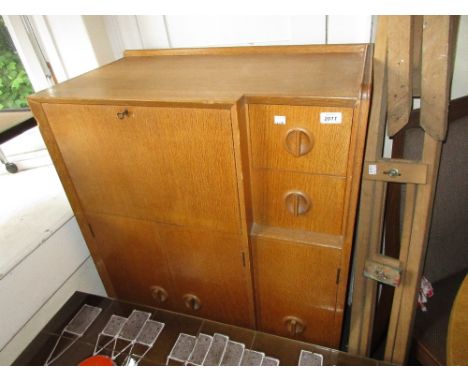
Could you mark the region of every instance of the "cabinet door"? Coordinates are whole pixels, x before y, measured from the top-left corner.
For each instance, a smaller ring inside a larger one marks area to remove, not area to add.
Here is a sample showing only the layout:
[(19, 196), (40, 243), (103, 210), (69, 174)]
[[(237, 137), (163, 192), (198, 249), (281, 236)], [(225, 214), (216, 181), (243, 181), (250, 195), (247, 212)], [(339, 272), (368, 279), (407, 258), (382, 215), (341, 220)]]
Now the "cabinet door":
[(339, 267), (340, 251), (335, 249), (296, 244), (268, 239), (254, 238), (253, 243), (256, 296), (260, 330), (271, 332), (280, 335), (308, 341), (322, 345), (335, 347), (339, 345), (339, 335), (334, 326), (334, 318), (336, 306), (337, 288), (337, 272)]
[(252, 320), (253, 307), (249, 292), (251, 285), (251, 277), (245, 265), (245, 259), (242, 252), (240, 236), (236, 235), (223, 234), (200, 230), (164, 225), (160, 225), (159, 230), (161, 238), (161, 242), (168, 259), (170, 271), (173, 276), (177, 294), (175, 302), (177, 310), (190, 314), (226, 323), (252, 328), (254, 324)]
[(140, 220), (118, 217), (88, 214), (87, 218), (99, 251), (98, 255), (105, 265), (118, 298), (130, 301), (171, 309), (175, 306), (176, 297), (169, 273), (166, 258), (160, 244), (157, 227), (154, 223)]
[(231, 123), (229, 110), (210, 109), (90, 105), (73, 105), (45, 104), (44, 108), (51, 128), (85, 213), (111, 214), (187, 226), (203, 227), (223, 232), (240, 233), (240, 216)]

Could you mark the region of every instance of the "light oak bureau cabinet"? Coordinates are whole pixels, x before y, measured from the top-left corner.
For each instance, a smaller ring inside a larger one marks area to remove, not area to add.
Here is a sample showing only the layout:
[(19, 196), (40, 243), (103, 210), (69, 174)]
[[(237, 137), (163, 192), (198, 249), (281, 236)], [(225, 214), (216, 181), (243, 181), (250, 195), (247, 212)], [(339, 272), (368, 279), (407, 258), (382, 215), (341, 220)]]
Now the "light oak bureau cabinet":
[(127, 51), (122, 59), (31, 96), (29, 101), (97, 268), (110, 296), (274, 333), (333, 347), (339, 347), (345, 302), (369, 106), (371, 69), (371, 47), (366, 45), (296, 46)]

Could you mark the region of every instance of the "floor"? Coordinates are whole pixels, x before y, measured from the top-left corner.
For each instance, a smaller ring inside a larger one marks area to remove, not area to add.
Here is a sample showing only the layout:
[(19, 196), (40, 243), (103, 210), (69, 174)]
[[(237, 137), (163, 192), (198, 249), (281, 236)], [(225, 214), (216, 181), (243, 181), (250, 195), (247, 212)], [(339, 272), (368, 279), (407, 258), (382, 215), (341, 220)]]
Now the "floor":
[(8, 160), (17, 164), (19, 171), (15, 174), (8, 173), (4, 166), (0, 166), (0, 228), (0, 280), (5, 275), (73, 216), (73, 214), (43, 141), (37, 128), (34, 128), (5, 143), (1, 147)]
[(0, 165), (0, 257), (0, 304), (9, 314), (0, 314), (0, 365), (10, 365), (69, 297), (78, 290), (105, 296), (104, 289), (67, 199), (38, 129), (34, 128), (5, 143), (1, 147), (8, 160), (17, 164), (19, 171), (14, 174), (9, 173)]

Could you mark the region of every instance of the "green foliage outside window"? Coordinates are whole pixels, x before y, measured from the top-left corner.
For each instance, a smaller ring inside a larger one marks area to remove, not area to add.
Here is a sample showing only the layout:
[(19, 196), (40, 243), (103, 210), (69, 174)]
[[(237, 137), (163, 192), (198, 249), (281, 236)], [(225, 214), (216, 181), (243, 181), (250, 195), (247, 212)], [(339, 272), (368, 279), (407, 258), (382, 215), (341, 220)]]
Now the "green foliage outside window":
[(17, 54), (6, 27), (3, 18), (0, 17), (0, 110), (24, 108), (28, 107), (26, 97), (33, 92), (31, 84)]

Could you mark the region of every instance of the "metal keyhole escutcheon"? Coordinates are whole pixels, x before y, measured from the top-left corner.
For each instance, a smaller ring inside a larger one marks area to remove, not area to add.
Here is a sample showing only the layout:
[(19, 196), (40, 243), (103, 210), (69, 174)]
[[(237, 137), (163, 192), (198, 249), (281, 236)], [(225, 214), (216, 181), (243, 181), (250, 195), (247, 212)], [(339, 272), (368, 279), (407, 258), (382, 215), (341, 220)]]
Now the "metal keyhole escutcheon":
[(121, 112), (117, 112), (117, 116), (119, 120), (120, 119), (123, 120), (124, 118), (129, 116), (129, 112), (126, 108), (125, 110)]

